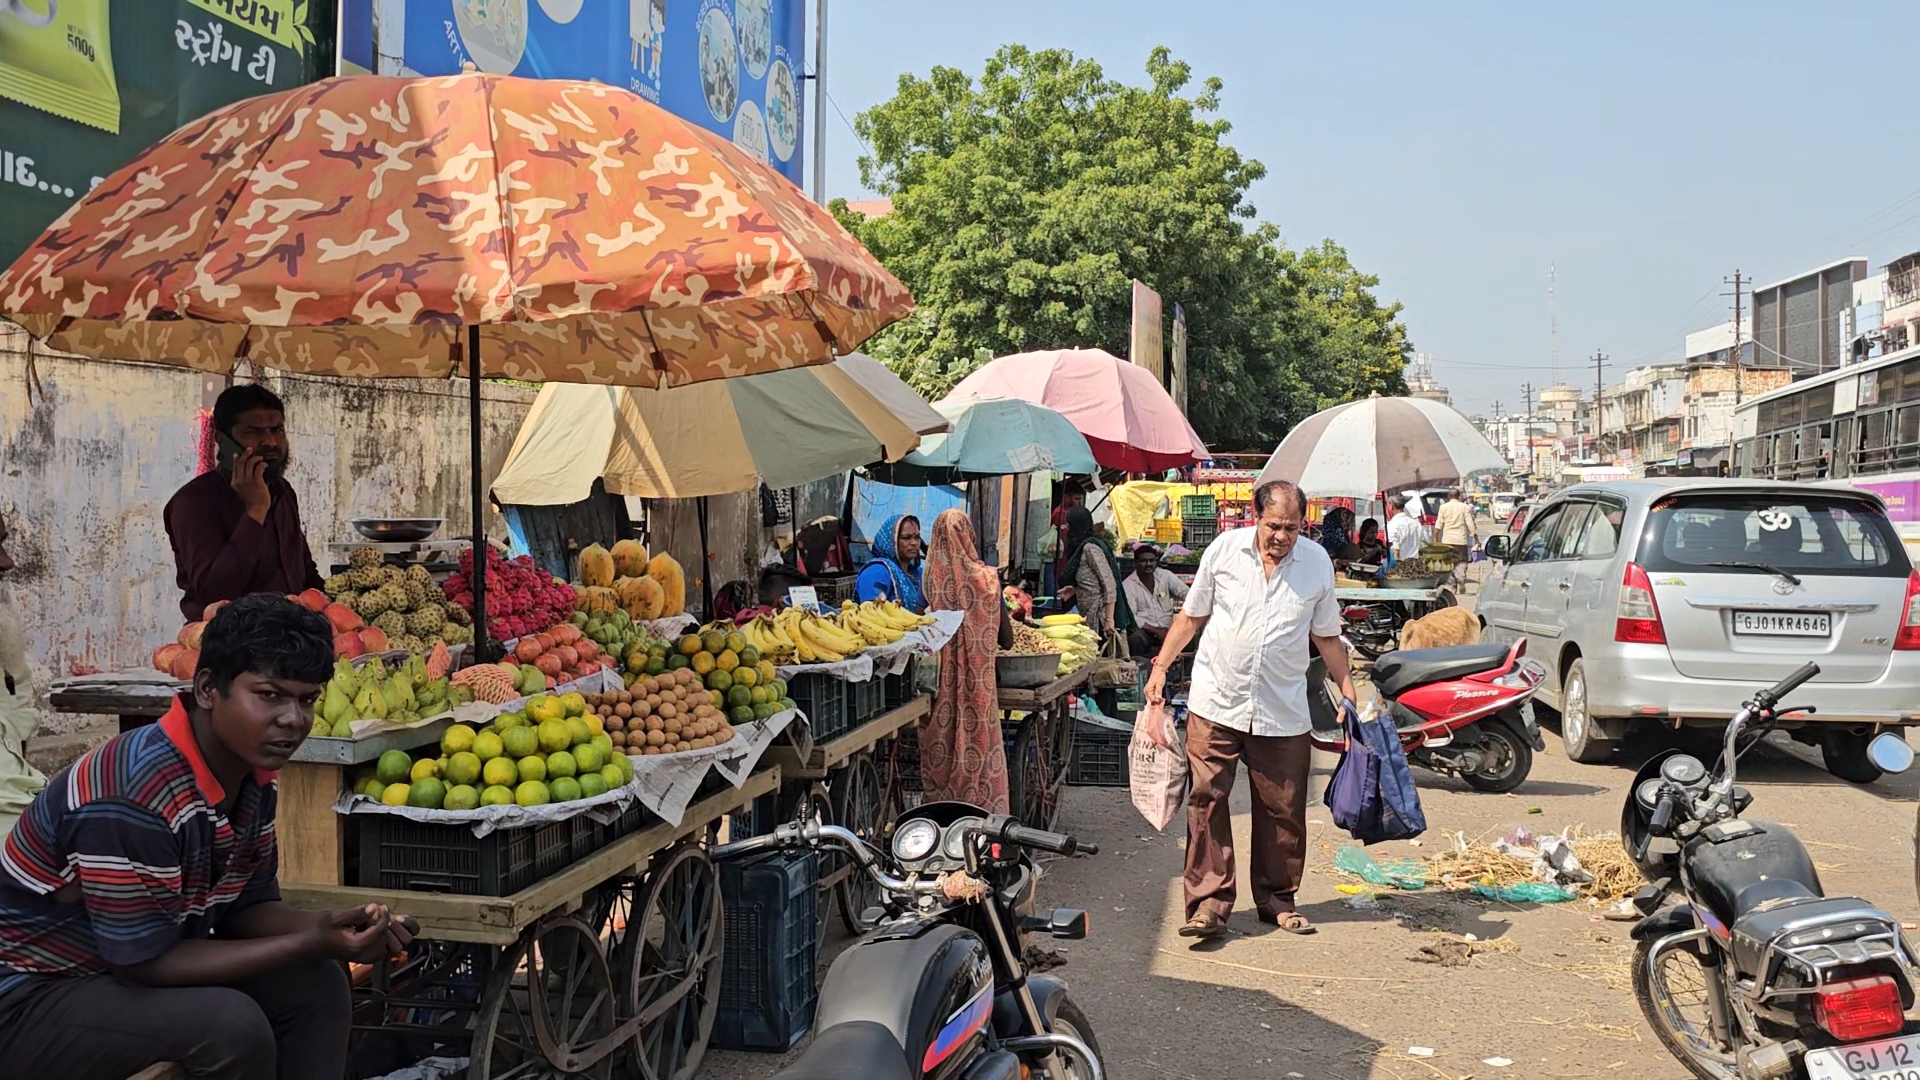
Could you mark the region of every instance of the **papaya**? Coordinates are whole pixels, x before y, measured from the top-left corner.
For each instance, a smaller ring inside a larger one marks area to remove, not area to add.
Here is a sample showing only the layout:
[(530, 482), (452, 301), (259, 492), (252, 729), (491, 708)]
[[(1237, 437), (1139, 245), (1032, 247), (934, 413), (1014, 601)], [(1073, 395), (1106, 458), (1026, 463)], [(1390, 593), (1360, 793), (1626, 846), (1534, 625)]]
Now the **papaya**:
[(610, 552), (600, 544), (596, 543), (581, 550), (578, 561), (578, 573), (581, 584), (587, 587), (611, 587), (615, 576), (614, 560)]
[(616, 578), (638, 578), (646, 576), (649, 557), (646, 548), (637, 539), (621, 539), (612, 546), (611, 553)]
[(663, 552), (653, 557), (647, 568), (647, 575), (660, 584), (663, 596), (659, 617), (667, 617), (681, 614), (685, 611), (686, 588), (685, 572), (679, 563), (669, 554)]
[(619, 607), (619, 599), (614, 589), (606, 586), (588, 586), (575, 590), (575, 610), (590, 614), (613, 611)]
[(659, 618), (664, 601), (664, 593), (659, 582), (643, 573), (638, 576), (624, 576), (616, 580), (614, 588), (619, 600), (619, 604), (634, 620), (649, 620)]

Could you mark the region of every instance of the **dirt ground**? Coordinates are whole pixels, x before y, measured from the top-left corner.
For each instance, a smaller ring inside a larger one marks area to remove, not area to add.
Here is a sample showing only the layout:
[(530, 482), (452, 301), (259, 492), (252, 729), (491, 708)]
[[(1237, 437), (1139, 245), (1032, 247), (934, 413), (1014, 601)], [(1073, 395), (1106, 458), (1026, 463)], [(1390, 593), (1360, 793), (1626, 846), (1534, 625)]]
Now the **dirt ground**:
[[(1496, 904), (1438, 891), (1384, 895), (1373, 909), (1355, 909), (1335, 890), (1334, 851), (1347, 841), (1318, 802), (1334, 758), (1315, 755), (1308, 879), (1298, 899), (1320, 932), (1302, 938), (1258, 924), (1243, 893), (1227, 941), (1196, 948), (1180, 937), (1184, 818), (1154, 835), (1120, 789), (1069, 788), (1059, 827), (1101, 845), (1098, 857), (1048, 862), (1041, 903), (1085, 908), (1094, 928), (1086, 941), (1053, 943), (1068, 961), (1057, 970), (1094, 1024), (1112, 1078), (1130, 1080), (1530, 1078), (1684, 1078), (1639, 1015), (1628, 980), (1629, 924), (1607, 921), (1587, 902), (1543, 906)], [(1776, 737), (1743, 759), (1740, 780), (1756, 794), (1749, 817), (1790, 824), (1811, 849), (1829, 895), (1862, 895), (1912, 925), (1920, 916), (1914, 888), (1914, 773), (1862, 787), (1835, 780), (1820, 767), (1818, 753)], [(1430, 831), (1418, 842), (1377, 845), (1375, 859), (1433, 854), (1455, 833), (1492, 838), (1523, 824), (1537, 834), (1578, 826), (1591, 832), (1617, 830), (1624, 790), (1641, 761), (1666, 746), (1683, 744), (1710, 761), (1715, 747), (1701, 739), (1651, 733), (1628, 740), (1611, 764), (1588, 766), (1567, 761), (1550, 724), (1529, 780), (1514, 794), (1488, 795), (1416, 768)], [(701, 1075), (719, 1080), (755, 1080), (772, 1074), (785, 1057), (716, 1052)], [(1469, 933), (1487, 948), (1460, 968), (1413, 961), (1422, 945)], [(1241, 777), (1234, 798), (1237, 847), (1244, 866), (1249, 795)]]
[[(1182, 824), (1153, 835), (1120, 789), (1068, 789), (1060, 828), (1100, 844), (1100, 856), (1048, 863), (1042, 902), (1086, 908), (1094, 919), (1089, 940), (1054, 944), (1069, 962), (1057, 969), (1094, 1024), (1114, 1080), (1241, 1080), (1245, 1078), (1424, 1078), (1561, 1077), (1684, 1078), (1646, 1027), (1625, 980), (1630, 951), (1625, 924), (1605, 921), (1585, 902), (1544, 906), (1493, 904), (1440, 892), (1386, 894), (1373, 910), (1355, 910), (1334, 890), (1333, 853), (1345, 840), (1317, 801), (1334, 759), (1316, 760), (1308, 880), (1299, 899), (1320, 933), (1309, 937), (1290, 936), (1256, 922), (1244, 895), (1231, 923), (1237, 934), (1215, 947), (1192, 948), (1174, 933), (1181, 920)], [(1768, 744), (1743, 761), (1742, 780), (1757, 796), (1749, 816), (1791, 824), (1811, 849), (1829, 894), (1860, 894), (1909, 923), (1920, 917), (1913, 884), (1913, 775), (1863, 788), (1835, 780), (1801, 747)], [(1520, 791), (1504, 796), (1477, 794), (1458, 782), (1415, 770), (1431, 830), (1419, 843), (1389, 843), (1370, 849), (1377, 859), (1431, 854), (1454, 831), (1473, 837), (1524, 825), (1536, 831), (1615, 829), (1626, 782), (1642, 759), (1671, 742), (1652, 735), (1630, 741), (1611, 765), (1584, 766), (1565, 760), (1550, 729), (1547, 750)], [(1463, 967), (1440, 967), (1410, 958), (1440, 933), (1474, 935), (1491, 949)], [(701, 1075), (719, 1080), (750, 1080), (770, 1075), (784, 1058), (716, 1052)], [(1238, 852), (1245, 858), (1248, 793), (1242, 777), (1234, 801)], [(1483, 1063), (1491, 1057), (1512, 1060), (1502, 1068)]]

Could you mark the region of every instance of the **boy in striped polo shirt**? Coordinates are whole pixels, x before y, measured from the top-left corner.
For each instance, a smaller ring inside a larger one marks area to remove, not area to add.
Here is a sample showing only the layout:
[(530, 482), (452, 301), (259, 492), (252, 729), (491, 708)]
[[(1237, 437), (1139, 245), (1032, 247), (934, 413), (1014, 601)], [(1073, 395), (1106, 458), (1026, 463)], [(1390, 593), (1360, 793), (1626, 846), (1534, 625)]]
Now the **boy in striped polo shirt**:
[(195, 1080), (340, 1080), (345, 1070), (351, 1001), (342, 961), (373, 961), (407, 944), (414, 926), (378, 904), (323, 915), (294, 909), (279, 899), (274, 821), (277, 793), (274, 778), (309, 732), (313, 705), (334, 665), (327, 620), (280, 596), (255, 593), (223, 608), (207, 626), (194, 683), (159, 723), (115, 737), (51, 780), (0, 846), (0, 1077), (60, 1077), (64, 1080), (121, 1080), (156, 1062), (178, 1061)]

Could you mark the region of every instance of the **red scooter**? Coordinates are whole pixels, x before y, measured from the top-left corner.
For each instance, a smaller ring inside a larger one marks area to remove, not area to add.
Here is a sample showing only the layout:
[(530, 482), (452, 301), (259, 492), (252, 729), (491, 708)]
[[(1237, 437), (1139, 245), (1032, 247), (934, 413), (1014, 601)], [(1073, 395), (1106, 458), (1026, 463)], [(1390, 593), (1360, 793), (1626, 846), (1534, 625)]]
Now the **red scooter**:
[[(1534, 752), (1545, 748), (1533, 711), (1532, 699), (1545, 673), (1536, 665), (1524, 662), (1525, 640), (1509, 645), (1496, 643), (1415, 650), (1395, 650), (1380, 658), (1371, 669), (1371, 683), (1394, 719), (1409, 761), (1429, 770), (1456, 775), (1477, 790), (1501, 794), (1519, 786), (1530, 772)], [(1344, 751), (1347, 740), (1335, 707), (1338, 692), (1327, 683), (1324, 666), (1316, 654), (1308, 668), (1313, 744), (1328, 751)]]

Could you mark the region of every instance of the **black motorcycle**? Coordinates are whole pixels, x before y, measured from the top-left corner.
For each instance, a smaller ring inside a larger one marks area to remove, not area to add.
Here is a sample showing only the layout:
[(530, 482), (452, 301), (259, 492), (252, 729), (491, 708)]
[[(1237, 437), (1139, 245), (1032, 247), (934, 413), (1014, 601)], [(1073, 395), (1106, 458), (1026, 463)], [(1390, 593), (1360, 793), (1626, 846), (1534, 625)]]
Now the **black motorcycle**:
[[(1757, 1080), (1798, 1076), (1814, 1080), (1907, 1080), (1920, 1077), (1920, 1027), (1906, 1022), (1920, 972), (1896, 919), (1861, 899), (1826, 897), (1806, 849), (1785, 826), (1741, 819), (1753, 796), (1735, 783), (1738, 760), (1784, 716), (1806, 710), (1778, 708), (1781, 699), (1820, 671), (1811, 662), (1745, 703), (1726, 729), (1724, 751), (1714, 771), (1678, 750), (1650, 760), (1637, 774), (1622, 811), (1622, 842), (1650, 883), (1633, 898), (1644, 917), (1635, 927), (1632, 978), (1641, 1011), (1665, 1047), (1702, 1080)], [(1872, 741), (1868, 756), (1886, 773), (1904, 772), (1915, 758), (1900, 736), (1888, 732)]]
[(768, 835), (722, 845), (713, 852), (717, 859), (784, 846), (833, 846), (850, 855), (877, 883), (886, 901), (876, 926), (836, 958), (820, 991), (814, 1039), (801, 1058), (769, 1080), (1042, 1080), (1102, 1080), (1105, 1075), (1093, 1029), (1058, 978), (1027, 974), (1023, 939), (1032, 932), (1069, 940), (1085, 938), (1089, 917), (1078, 909), (1033, 910), (1039, 872), (1029, 850), (1068, 855), (1097, 853), (1097, 846), (959, 803), (924, 804), (897, 819), (885, 853), (846, 829), (805, 821), (782, 825)]

